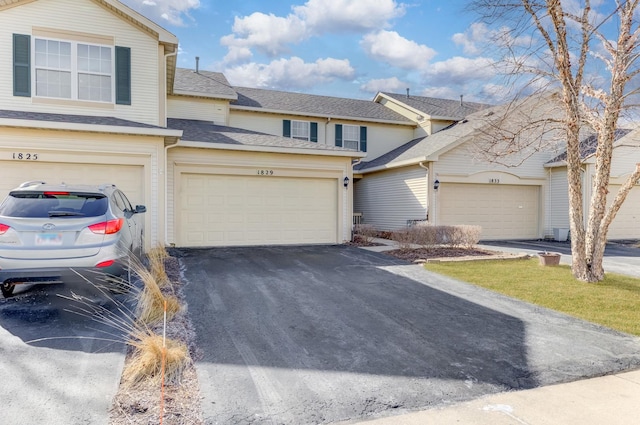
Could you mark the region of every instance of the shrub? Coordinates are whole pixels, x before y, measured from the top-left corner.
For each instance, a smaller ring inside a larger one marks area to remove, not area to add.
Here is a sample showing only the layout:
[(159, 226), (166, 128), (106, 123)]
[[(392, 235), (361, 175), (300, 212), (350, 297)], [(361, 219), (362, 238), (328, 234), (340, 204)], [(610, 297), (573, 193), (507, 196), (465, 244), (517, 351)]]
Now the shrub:
[(419, 224), (394, 232), (391, 238), (398, 243), (399, 249), (404, 250), (411, 249), (412, 244), (419, 245), (425, 248), (437, 245), (443, 245), (451, 247), (459, 247), (470, 248), (479, 242), (481, 233), (481, 227), (472, 225), (436, 226), (428, 224)]
[(415, 237), (414, 233), (410, 227), (405, 229), (399, 230), (392, 233), (391, 238), (393, 240), (397, 243), (399, 249), (403, 251), (411, 250), (411, 245), (414, 243)]
[(149, 262), (149, 266), (148, 268), (159, 287), (164, 288), (170, 286), (171, 282), (166, 273), (164, 264), (165, 260), (169, 258), (169, 256), (163, 245), (157, 245), (148, 252), (147, 257)]
[(364, 242), (368, 244), (372, 243), (373, 239), (378, 236), (378, 232), (373, 225), (369, 224), (361, 224), (356, 226), (355, 232)]
[[(128, 386), (133, 386), (147, 380), (160, 381), (162, 375), (163, 343), (163, 337), (150, 332), (146, 332), (135, 335), (132, 335), (132, 340), (128, 343), (136, 348), (130, 360), (123, 371), (123, 383)], [(184, 370), (190, 362), (190, 359), (187, 346), (180, 342), (167, 338), (166, 343), (165, 366), (165, 382), (172, 383), (177, 383), (180, 379)]]

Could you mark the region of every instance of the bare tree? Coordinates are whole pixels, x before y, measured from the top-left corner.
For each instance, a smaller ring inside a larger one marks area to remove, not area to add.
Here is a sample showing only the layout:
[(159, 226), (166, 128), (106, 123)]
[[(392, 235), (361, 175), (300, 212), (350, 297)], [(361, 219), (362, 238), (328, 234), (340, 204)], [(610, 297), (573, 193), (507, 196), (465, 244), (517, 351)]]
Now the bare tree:
[[(494, 42), (500, 42), (504, 54), (498, 63), (510, 78), (513, 87), (556, 89), (562, 113), (558, 120), (566, 147), (572, 255), (572, 272), (577, 279), (588, 282), (598, 282), (604, 278), (603, 259), (608, 229), (628, 194), (640, 178), (640, 163), (614, 196), (613, 202), (607, 207), (613, 150), (619, 120), (623, 113), (634, 107), (634, 98), (638, 98), (637, 76), (640, 71), (637, 64), (640, 53), (640, 29), (637, 21), (639, 0), (619, 0), (593, 3), (589, 0), (473, 0), (470, 7), (475, 13), (479, 13), (483, 22), (494, 28)], [(596, 135), (597, 141), (592, 193), (586, 218), (583, 208), (582, 174), (584, 170), (580, 141), (586, 129)]]

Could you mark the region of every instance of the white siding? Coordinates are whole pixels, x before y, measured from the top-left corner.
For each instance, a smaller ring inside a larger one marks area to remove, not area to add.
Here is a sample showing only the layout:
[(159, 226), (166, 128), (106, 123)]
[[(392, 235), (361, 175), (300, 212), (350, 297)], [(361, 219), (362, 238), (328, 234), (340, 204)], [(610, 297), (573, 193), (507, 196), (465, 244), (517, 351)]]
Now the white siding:
[[(31, 2), (15, 7), (0, 11), (0, 109), (86, 115), (111, 116), (154, 125), (165, 125), (160, 123), (159, 96), (160, 96), (158, 42), (149, 35), (89, 0), (48, 0)], [(32, 35), (32, 27), (78, 32), (99, 36), (113, 37), (115, 46), (131, 47), (132, 71), (132, 105), (88, 106), (86, 101), (81, 104), (61, 100), (53, 104), (38, 103), (32, 98), (13, 96), (12, 67), (12, 33)]]
[(372, 225), (381, 230), (393, 230), (406, 227), (408, 220), (417, 220), (426, 219), (427, 211), (427, 171), (417, 166), (409, 167), (366, 175), (355, 184), (354, 207), (354, 212), (363, 214), (363, 223)]
[(194, 98), (175, 96), (169, 96), (168, 101), (168, 109), (167, 114), (168, 118), (199, 120), (212, 122), (217, 125), (227, 125), (228, 106), (228, 102), (219, 100)]
[(548, 219), (544, 231), (544, 235), (549, 237), (553, 236), (553, 228), (570, 228), (569, 217), (569, 206), (568, 191), (567, 172), (566, 168), (556, 168), (551, 171), (550, 177), (548, 197), (547, 208), (547, 215)]
[(376, 158), (406, 143), (414, 138), (414, 126), (410, 126), (351, 121), (337, 120), (333, 119), (328, 123), (326, 119), (315, 117), (303, 117), (240, 111), (231, 109), (229, 119), (229, 126), (262, 132), (269, 134), (283, 136), (283, 119), (318, 122), (318, 143), (331, 145), (335, 145), (335, 124), (367, 126), (367, 152), (366, 161)]

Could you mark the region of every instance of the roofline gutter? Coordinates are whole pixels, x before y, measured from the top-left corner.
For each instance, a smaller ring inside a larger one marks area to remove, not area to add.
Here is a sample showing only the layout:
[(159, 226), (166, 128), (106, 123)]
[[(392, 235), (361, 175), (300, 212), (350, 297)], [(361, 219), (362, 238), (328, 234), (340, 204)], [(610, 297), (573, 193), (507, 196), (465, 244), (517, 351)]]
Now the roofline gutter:
[(365, 169), (357, 170), (361, 174), (365, 174), (382, 171), (418, 164), (419, 165), (424, 162), (428, 162), (430, 160), (426, 157), (419, 157), (411, 159), (397, 162), (390, 163), (385, 165)]
[(211, 99), (234, 100), (238, 99), (237, 95), (209, 95), (205, 93), (180, 90), (176, 90), (174, 89), (172, 94), (175, 95), (191, 97)]
[(346, 157), (355, 158), (363, 158), (367, 153), (345, 150), (323, 150), (308, 148), (288, 148), (272, 146), (240, 145), (234, 145), (211, 142), (190, 141), (180, 140), (176, 147), (200, 148), (207, 149), (260, 152), (277, 153), (296, 154), (305, 155)]
[(6, 118), (0, 118), (0, 127), (26, 128), (30, 129), (47, 130), (73, 131), (80, 132), (90, 132), (116, 134), (141, 135), (146, 136), (177, 137), (182, 137), (182, 130), (168, 129), (159, 127), (151, 128), (112, 125), (72, 123), (68, 122), (46, 121)]
[(359, 117), (339, 116), (322, 114), (293, 111), (287, 111), (272, 109), (250, 107), (234, 105), (230, 105), (230, 109), (245, 111), (268, 113), (283, 115), (289, 115), (309, 117), (315, 117), (325, 119), (329, 119), (336, 120), (334, 119), (345, 120), (363, 122), (362, 121), (388, 124), (401, 125), (405, 125), (415, 127), (416, 123), (410, 120), (404, 121), (386, 120), (373, 118)]

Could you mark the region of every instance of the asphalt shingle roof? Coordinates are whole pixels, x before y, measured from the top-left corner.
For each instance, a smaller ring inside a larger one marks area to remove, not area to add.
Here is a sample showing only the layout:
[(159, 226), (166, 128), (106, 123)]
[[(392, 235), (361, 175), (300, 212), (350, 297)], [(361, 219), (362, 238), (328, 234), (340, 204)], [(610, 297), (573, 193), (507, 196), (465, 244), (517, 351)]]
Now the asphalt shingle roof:
[(340, 117), (358, 119), (369, 119), (414, 124), (403, 116), (380, 104), (372, 101), (297, 93), (242, 87), (234, 87), (239, 96), (237, 100), (231, 102), (231, 106), (237, 106), (255, 108), (276, 111), (318, 115), (329, 117)]
[[(477, 137), (485, 137), (498, 127), (503, 128), (508, 132), (511, 127), (520, 128), (530, 119), (545, 119), (552, 116), (555, 112), (555, 103), (547, 97), (530, 97), (517, 104), (496, 106), (486, 109), (482, 109), (440, 131), (428, 136), (410, 141), (388, 153), (370, 161), (358, 164), (357, 169), (364, 172), (370, 169), (381, 167), (391, 167), (395, 164), (403, 163), (407, 161), (423, 161), (430, 157), (444, 152), (453, 147)], [(518, 113), (525, 109), (528, 113)]]
[(237, 97), (235, 90), (230, 85), (226, 78), (222, 73), (206, 71), (200, 71), (197, 73), (193, 70), (181, 68), (177, 68), (176, 71), (174, 85), (174, 90), (183, 93), (189, 93), (195, 96), (200, 95), (210, 97), (218, 97), (226, 99), (236, 99)]
[(206, 121), (175, 119), (168, 119), (168, 127), (172, 129), (183, 130), (182, 140), (189, 141), (233, 145), (256, 146), (305, 149), (326, 151), (349, 152), (350, 150), (333, 146), (267, 134), (238, 128), (216, 125)]
[[(595, 153), (597, 148), (598, 142), (596, 134), (590, 134), (581, 141), (579, 146), (580, 154), (580, 159), (585, 159)], [(621, 129), (623, 128), (615, 130), (614, 141), (615, 142), (628, 134), (633, 130), (629, 129)], [(559, 155), (546, 163), (550, 164), (556, 162), (565, 161), (567, 158), (567, 152), (565, 151)]]
[(383, 92), (383, 94), (431, 116), (446, 117), (452, 118), (456, 120), (460, 120), (477, 111), (491, 107), (492, 105), (465, 101), (444, 99), (410, 95), (410, 96), (394, 93)]
[(50, 122), (62, 122), (80, 124), (114, 126), (142, 128), (157, 129), (162, 129), (162, 127), (112, 117), (60, 114), (33, 112), (6, 110), (0, 110), (0, 118)]

